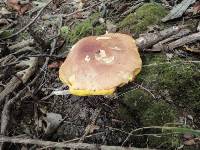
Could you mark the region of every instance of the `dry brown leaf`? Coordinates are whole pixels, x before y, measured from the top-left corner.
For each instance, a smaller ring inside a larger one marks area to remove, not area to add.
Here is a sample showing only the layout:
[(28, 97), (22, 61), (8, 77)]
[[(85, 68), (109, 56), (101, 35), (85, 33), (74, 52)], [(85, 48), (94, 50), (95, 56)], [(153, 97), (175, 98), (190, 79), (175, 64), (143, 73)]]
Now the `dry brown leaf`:
[(186, 51), (188, 51), (196, 53), (200, 53), (200, 52), (199, 48), (197, 48), (193, 46), (190, 47), (186, 45), (184, 47)]
[(195, 14), (200, 13), (200, 1), (198, 1), (198, 3), (197, 1), (193, 7), (192, 12), (193, 10), (193, 14)]
[(85, 131), (89, 131), (90, 134), (94, 132), (94, 131), (99, 129), (100, 127), (96, 125), (88, 125), (85, 130)]
[(52, 69), (59, 68), (63, 62), (61, 61), (55, 61), (57, 62), (53, 62), (47, 66), (49, 67), (47, 68)]
[(6, 2), (8, 6), (12, 8), (17, 11), (20, 15), (23, 15), (26, 11), (30, 9), (32, 5), (30, 4), (32, 3), (23, 4), (19, 4), (18, 0), (7, 0)]
[(191, 146), (191, 145), (195, 145), (196, 143), (194, 139), (189, 140), (185, 141), (184, 140), (184, 145)]
[(1, 20), (0, 18), (0, 26), (4, 26), (9, 24), (9, 21), (8, 23), (7, 19), (2, 18)]

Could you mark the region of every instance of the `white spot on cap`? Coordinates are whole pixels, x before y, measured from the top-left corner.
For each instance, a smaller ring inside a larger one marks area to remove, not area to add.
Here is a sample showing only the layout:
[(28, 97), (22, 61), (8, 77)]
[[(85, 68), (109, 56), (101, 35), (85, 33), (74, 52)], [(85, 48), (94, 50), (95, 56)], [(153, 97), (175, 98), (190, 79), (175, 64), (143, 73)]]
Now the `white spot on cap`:
[(107, 57), (105, 50), (102, 50), (100, 49), (98, 54), (95, 54), (95, 59), (104, 63), (109, 64), (113, 62), (114, 58), (114, 56)]
[(99, 51), (101, 51), (99, 53), (100, 57), (106, 57), (107, 56), (105, 50), (100, 49)]
[(107, 64), (109, 64), (113, 62), (114, 60), (114, 56), (110, 57), (104, 58), (102, 60)]
[(120, 51), (121, 49), (119, 47), (115, 46), (116, 47), (111, 47), (112, 50), (115, 50)]
[(89, 55), (86, 55), (85, 60), (87, 62), (91, 61), (90, 60), (90, 59)]
[(97, 37), (96, 40), (106, 40), (111, 39), (111, 37), (101, 36), (102, 37)]

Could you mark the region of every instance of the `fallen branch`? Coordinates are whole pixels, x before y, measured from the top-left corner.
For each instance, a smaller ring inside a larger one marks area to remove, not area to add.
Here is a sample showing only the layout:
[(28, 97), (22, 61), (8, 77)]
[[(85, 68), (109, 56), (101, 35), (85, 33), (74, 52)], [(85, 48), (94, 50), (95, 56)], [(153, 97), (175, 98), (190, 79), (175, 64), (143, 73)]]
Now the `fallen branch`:
[(34, 44), (34, 40), (32, 39), (28, 39), (30, 40), (24, 40), (20, 42), (15, 44), (8, 47), (9, 50), (14, 51), (14, 50), (23, 48), (27, 46), (33, 45)]
[[(34, 72), (37, 66), (38, 61), (37, 57), (36, 59), (34, 58), (29, 58), (28, 60), (24, 60), (17, 64), (16, 65), (16, 66), (21, 67), (29, 67), (21, 71), (17, 72), (17, 74), (16, 74), (19, 78), (18, 78), (15, 76), (14, 75), (6, 86), (4, 90), (0, 93), (0, 105), (2, 105), (5, 101), (5, 97), (11, 94), (21, 83), (21, 82), (25, 83), (31, 76)], [(19, 80), (19, 79), (20, 77), (22, 81)]]
[(19, 78), (14, 77), (9, 81), (10, 82), (6, 84), (5, 88), (0, 94), (0, 105), (2, 105), (5, 101), (5, 97), (9, 95), (20, 85), (21, 81), (19, 80), (17, 79)]
[(186, 44), (195, 42), (200, 40), (200, 32), (196, 32), (198, 33), (194, 33), (190, 35), (184, 37), (168, 44), (167, 46), (169, 49), (170, 50), (171, 50), (178, 47), (182, 46)]
[(30, 144), (42, 146), (62, 148), (82, 149), (89, 150), (152, 150), (154, 149), (144, 148), (126, 147), (114, 146), (98, 145), (94, 144), (80, 143), (71, 143), (57, 142), (45, 141), (34, 139), (28, 139), (13, 137), (1, 136), (0, 138), (0, 142), (8, 142), (22, 144)]
[(182, 26), (176, 26), (169, 28), (161, 31), (157, 33), (148, 33), (141, 37), (137, 39), (136, 38), (136, 43), (140, 49), (144, 50), (152, 46), (160, 41), (173, 35), (178, 33), (178, 32), (185, 27)]
[[(8, 129), (11, 125), (11, 111), (15, 103), (19, 98), (20, 97), (26, 92), (26, 88), (24, 88), (24, 89), (20, 91), (17, 95), (7, 102), (4, 107), (1, 115), (1, 135), (7, 135)], [(3, 149), (4, 147), (4, 142), (1, 142), (0, 145), (0, 149)]]
[(181, 38), (188, 35), (191, 31), (188, 29), (181, 29), (183, 30), (179, 30), (181, 31), (177, 33), (178, 34), (173, 35), (168, 38), (161, 41), (154, 45), (153, 46), (151, 49), (151, 51), (159, 52), (160, 51), (165, 50), (165, 45), (164, 47), (165, 44), (170, 42)]

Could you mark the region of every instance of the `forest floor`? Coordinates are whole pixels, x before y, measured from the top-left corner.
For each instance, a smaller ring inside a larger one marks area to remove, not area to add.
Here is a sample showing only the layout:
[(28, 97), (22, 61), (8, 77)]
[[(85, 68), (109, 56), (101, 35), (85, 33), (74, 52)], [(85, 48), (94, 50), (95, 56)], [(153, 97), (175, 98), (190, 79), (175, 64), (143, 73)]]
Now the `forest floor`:
[[(46, 149), (50, 150), (77, 149), (100, 149), (107, 150), (144, 149), (167, 149), (200, 150), (200, 144), (200, 40), (200, 2), (196, 0), (157, 0), (153, 1), (143, 0), (132, 1), (128, 0), (42, 0), (10, 0), (0, 1), (0, 96), (1, 122), (0, 145), (1, 149), (31, 150)], [(118, 89), (113, 96), (88, 96), (82, 97), (60, 92), (68, 88), (60, 81), (58, 72), (70, 49), (77, 41), (86, 36), (105, 34), (107, 32), (118, 32), (130, 35), (136, 40), (143, 63), (141, 72), (134, 81)]]

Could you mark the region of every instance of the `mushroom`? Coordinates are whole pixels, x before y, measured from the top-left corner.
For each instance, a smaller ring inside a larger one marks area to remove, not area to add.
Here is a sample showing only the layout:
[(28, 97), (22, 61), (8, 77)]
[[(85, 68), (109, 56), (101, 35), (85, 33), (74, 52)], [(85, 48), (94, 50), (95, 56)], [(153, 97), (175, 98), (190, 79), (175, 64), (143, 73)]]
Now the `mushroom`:
[(69, 93), (75, 95), (81, 96), (96, 95), (109, 95), (113, 94), (117, 87), (121, 86), (129, 82), (134, 80), (135, 76), (139, 73), (141, 69), (142, 63), (135, 41), (131, 36), (125, 34), (117, 33), (109, 33), (99, 36), (90, 36), (82, 39), (75, 44), (71, 49), (66, 59), (60, 68), (59, 73), (59, 77), (61, 81), (65, 84), (69, 86)]

